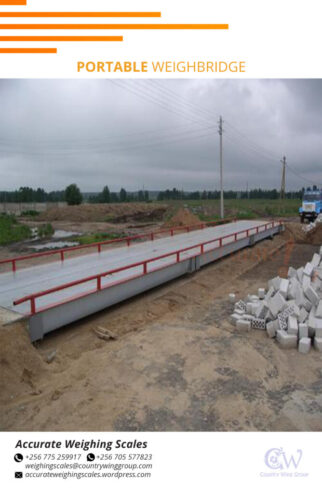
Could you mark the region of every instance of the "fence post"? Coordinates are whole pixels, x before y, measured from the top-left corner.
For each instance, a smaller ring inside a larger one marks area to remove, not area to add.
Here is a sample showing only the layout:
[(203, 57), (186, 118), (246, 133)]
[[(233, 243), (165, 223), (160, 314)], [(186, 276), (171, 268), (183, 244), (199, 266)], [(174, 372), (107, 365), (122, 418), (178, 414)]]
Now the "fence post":
[(128, 238), (126, 241), (127, 243), (128, 248), (130, 245), (130, 239)]
[(101, 253), (101, 244), (98, 244), (98, 253)]
[(31, 298), (30, 300), (31, 306), (31, 314), (35, 314), (36, 313), (35, 298)]
[(179, 250), (176, 254), (176, 262), (180, 262), (180, 253)]
[(16, 262), (14, 259), (12, 262), (12, 268), (13, 272), (16, 272)]
[(143, 274), (147, 274), (147, 262), (144, 262), (143, 265)]
[(100, 291), (101, 289), (101, 278), (99, 275), (97, 278), (97, 290)]
[(60, 254), (61, 260), (63, 263), (64, 259), (64, 251), (61, 251)]

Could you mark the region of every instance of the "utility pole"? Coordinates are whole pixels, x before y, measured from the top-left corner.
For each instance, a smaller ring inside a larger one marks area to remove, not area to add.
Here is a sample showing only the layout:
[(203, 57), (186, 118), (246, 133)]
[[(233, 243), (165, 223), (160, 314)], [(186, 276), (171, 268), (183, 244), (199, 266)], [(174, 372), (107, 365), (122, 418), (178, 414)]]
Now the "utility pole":
[(285, 155), (281, 161), (281, 162), (283, 165), (282, 173), (281, 188), (280, 195), (280, 199), (285, 199), (285, 190), (286, 182), (285, 184), (286, 174), (286, 159)]
[(222, 116), (220, 116), (219, 121), (219, 127), (218, 131), (220, 138), (220, 186), (221, 190), (220, 197), (220, 216), (222, 220), (224, 217), (224, 203), (223, 182), (223, 149), (222, 147), (223, 143), (222, 139), (223, 129), (223, 123)]

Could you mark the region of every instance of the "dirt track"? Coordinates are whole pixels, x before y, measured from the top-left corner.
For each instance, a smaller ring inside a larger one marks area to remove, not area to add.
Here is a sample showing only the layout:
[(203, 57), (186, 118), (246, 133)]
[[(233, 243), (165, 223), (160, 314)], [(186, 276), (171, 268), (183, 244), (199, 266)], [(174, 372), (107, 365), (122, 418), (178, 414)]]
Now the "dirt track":
[[(35, 348), (29, 344), (23, 328), (8, 326), (1, 329), (0, 363), (1, 367), (1, 430), (296, 430), (322, 430), (322, 388), (321, 355), (313, 351), (308, 355), (301, 355), (295, 350), (282, 350), (260, 330), (241, 335), (227, 322), (231, 309), (226, 296), (232, 289), (242, 297), (255, 290), (285, 266), (289, 259), (295, 267), (306, 263), (317, 247), (303, 244), (280, 249), (289, 237), (285, 234), (206, 267), (196, 274), (171, 283), (147, 294), (60, 330), (48, 336)], [(91, 329), (99, 325), (108, 328), (118, 334), (118, 340), (109, 342), (98, 339)], [(46, 357), (53, 349), (58, 352), (52, 364), (45, 363)]]

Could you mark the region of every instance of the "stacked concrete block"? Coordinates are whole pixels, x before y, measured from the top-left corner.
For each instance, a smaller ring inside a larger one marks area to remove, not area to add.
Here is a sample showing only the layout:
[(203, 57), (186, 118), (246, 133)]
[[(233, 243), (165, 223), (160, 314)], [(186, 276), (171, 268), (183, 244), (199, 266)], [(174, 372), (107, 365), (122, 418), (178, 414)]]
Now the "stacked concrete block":
[(316, 350), (322, 351), (322, 245), (319, 254), (315, 253), (311, 261), (307, 262), (305, 266), (297, 269), (290, 267), (286, 279), (277, 276), (267, 282), (267, 288), (263, 287), (258, 289), (257, 295), (249, 294), (245, 300), (239, 300), (234, 306), (234, 312), (231, 317), (232, 322), (238, 330), (243, 331), (253, 329), (266, 330), (267, 336), (275, 339), (282, 348), (294, 348), (298, 347), (298, 351), (303, 354), (308, 354), (313, 343)]
[(302, 338), (300, 339), (298, 347), (298, 351), (303, 354), (307, 354), (310, 350), (311, 346), (311, 339), (307, 337), (306, 338)]

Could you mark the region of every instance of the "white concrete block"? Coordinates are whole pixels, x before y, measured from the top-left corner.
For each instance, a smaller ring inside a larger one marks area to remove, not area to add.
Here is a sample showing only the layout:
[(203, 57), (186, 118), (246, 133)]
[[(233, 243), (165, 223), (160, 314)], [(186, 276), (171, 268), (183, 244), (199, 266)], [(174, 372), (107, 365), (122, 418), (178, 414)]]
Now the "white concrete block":
[(265, 297), (265, 288), (259, 288), (258, 291), (258, 295), (259, 299), (263, 300)]
[(313, 305), (312, 304), (309, 300), (305, 297), (304, 301), (303, 306), (309, 313), (310, 311), (311, 310)]
[(229, 300), (231, 303), (235, 303), (236, 299), (236, 295), (234, 293), (230, 293), (229, 296)]
[(301, 285), (297, 279), (296, 278), (292, 278), (289, 283), (288, 291), (287, 294), (287, 298), (290, 299), (295, 299), (299, 296), (300, 292), (302, 289)]
[(254, 330), (255, 329), (265, 330), (266, 326), (266, 324), (265, 320), (257, 318), (254, 318), (251, 322), (251, 326)]
[(278, 320), (274, 320), (269, 322), (266, 324), (266, 330), (269, 337), (272, 338), (276, 336), (276, 333), (279, 328)]
[(235, 313), (234, 313), (230, 316), (230, 320), (232, 324), (236, 326), (237, 321), (241, 319), (242, 318), (241, 315), (239, 315)]
[(276, 317), (280, 311), (282, 311), (285, 304), (285, 300), (282, 295), (278, 292), (275, 295), (267, 301), (268, 305), (269, 308), (273, 316)]
[(289, 284), (289, 280), (288, 279), (284, 279), (282, 278), (280, 282), (279, 292), (286, 300), (287, 296)]
[(299, 337), (300, 339), (309, 337), (308, 336), (308, 326), (306, 324), (300, 323), (299, 326)]
[(320, 338), (322, 338), (322, 328), (319, 327), (315, 329), (315, 337)]
[(236, 326), (238, 330), (245, 331), (249, 331), (251, 328), (251, 321), (243, 319), (238, 319), (236, 323)]
[(298, 323), (296, 317), (292, 315), (290, 315), (288, 319), (288, 334), (291, 334), (298, 335)]
[(310, 350), (311, 346), (311, 339), (307, 337), (308, 338), (304, 338), (300, 339), (298, 347), (298, 351), (303, 354), (307, 354)]
[(235, 307), (234, 313), (239, 315), (242, 316), (245, 312), (243, 310), (236, 308)]
[(321, 352), (322, 350), (322, 338), (318, 337), (315, 337), (314, 340), (314, 345), (315, 349)]
[(287, 275), (289, 279), (293, 278), (293, 277), (297, 276), (297, 271), (298, 270), (294, 269), (291, 265), (288, 270), (288, 274)]
[(297, 277), (300, 283), (301, 282), (302, 282), (303, 277), (303, 273), (304, 269), (305, 268), (301, 267), (297, 269)]
[(273, 286), (271, 286), (268, 290), (265, 296), (265, 301), (269, 301), (267, 300), (269, 299), (275, 294), (275, 290)]
[(315, 252), (311, 261), (311, 266), (312, 264), (313, 268), (315, 268), (319, 266), (321, 259), (320, 255), (316, 253)]
[(307, 319), (309, 314), (308, 313), (303, 306), (300, 310), (299, 318), (298, 319), (299, 323), (304, 323)]
[(302, 287), (305, 293), (306, 288), (307, 290), (311, 284), (311, 277), (307, 275), (303, 274), (302, 281)]
[(288, 334), (288, 333), (282, 330), (278, 330), (276, 334), (276, 337), (279, 344), (284, 348), (296, 348), (297, 346), (297, 336), (292, 334)]
[(248, 314), (252, 314), (252, 305), (254, 305), (250, 302), (247, 302), (246, 305), (246, 313)]
[(320, 300), (320, 299), (317, 293), (312, 286), (309, 286), (304, 292), (305, 296), (309, 299), (313, 306), (317, 306)]
[(310, 277), (312, 274), (313, 270), (313, 266), (309, 261), (305, 266), (303, 272), (303, 274)]

